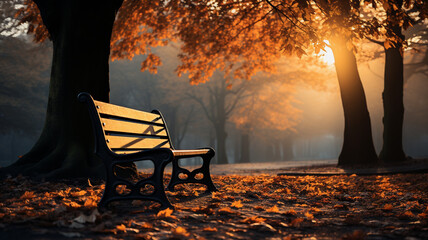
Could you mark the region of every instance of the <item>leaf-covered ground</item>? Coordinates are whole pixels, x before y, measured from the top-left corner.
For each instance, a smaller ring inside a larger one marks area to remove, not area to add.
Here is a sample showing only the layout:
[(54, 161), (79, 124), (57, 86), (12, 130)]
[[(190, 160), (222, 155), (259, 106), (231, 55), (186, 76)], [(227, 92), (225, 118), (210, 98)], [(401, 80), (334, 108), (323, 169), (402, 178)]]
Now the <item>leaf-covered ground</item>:
[(385, 176), (333, 176), (325, 177), (303, 176), (299, 177), (267, 175), (247, 176), (213, 176), (219, 191), (212, 194), (205, 194), (203, 186), (187, 185), (178, 188), (177, 192), (166, 193), (177, 209), (159, 211), (158, 205), (137, 201), (112, 204), (110, 211), (99, 213), (95, 206), (102, 194), (104, 185), (100, 182), (85, 180), (55, 183), (49, 182), (35, 182), (22, 177), (6, 179), (0, 183), (0, 239), (56, 239), (60, 238), (105, 239), (302, 239), (403, 239), (408, 236), (414, 239), (428, 239), (428, 174), (401, 174)]

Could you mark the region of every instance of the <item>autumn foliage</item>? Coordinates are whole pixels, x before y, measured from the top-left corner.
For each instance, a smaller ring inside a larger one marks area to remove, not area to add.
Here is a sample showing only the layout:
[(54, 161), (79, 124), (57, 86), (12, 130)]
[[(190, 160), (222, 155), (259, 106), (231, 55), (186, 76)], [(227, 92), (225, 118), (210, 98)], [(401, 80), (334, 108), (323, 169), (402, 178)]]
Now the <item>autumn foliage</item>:
[(401, 238), (408, 236), (420, 238), (426, 237), (428, 220), (427, 174), (416, 174), (381, 176), (337, 176), (325, 177), (305, 176), (299, 177), (264, 175), (252, 176), (215, 176), (214, 180), (220, 191), (208, 195), (204, 194), (204, 188), (180, 187), (177, 192), (167, 192), (176, 209), (159, 210), (156, 204), (152, 205), (140, 201), (114, 203), (110, 211), (100, 213), (95, 206), (101, 196), (104, 185), (100, 182), (84, 180), (73, 182), (56, 183), (46, 182), (38, 183), (21, 177), (7, 179), (1, 183), (0, 208), (0, 226), (3, 231), (32, 227), (32, 234), (55, 234), (67, 237), (86, 237), (93, 238), (111, 235), (117, 238), (129, 237), (146, 239), (175, 238), (183, 239), (244, 238), (259, 239), (269, 237), (299, 238), (310, 237), (322, 237), (352, 239), (362, 239), (371, 236)]

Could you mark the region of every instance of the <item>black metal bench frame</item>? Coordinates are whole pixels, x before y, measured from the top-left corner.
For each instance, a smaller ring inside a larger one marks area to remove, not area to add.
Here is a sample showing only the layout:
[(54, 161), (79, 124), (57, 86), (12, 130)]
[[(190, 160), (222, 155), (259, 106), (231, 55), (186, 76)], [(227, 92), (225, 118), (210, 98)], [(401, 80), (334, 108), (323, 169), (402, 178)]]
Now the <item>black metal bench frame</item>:
[[(172, 172), (171, 179), (166, 189), (172, 192), (177, 184), (192, 183), (204, 184), (209, 192), (217, 190), (212, 181), (209, 169), (210, 161), (215, 154), (213, 149), (209, 148), (190, 150), (174, 150), (167, 127), (161, 112), (154, 110), (149, 114), (157, 114), (164, 131), (166, 132), (165, 141), (167, 147), (158, 147), (136, 151), (125, 154), (116, 152), (109, 147), (109, 133), (104, 129), (105, 125), (102, 121), (109, 118), (109, 113), (105, 114), (100, 107), (105, 108), (111, 107), (140, 114), (147, 114), (147, 112), (140, 111), (115, 105), (94, 100), (89, 93), (79, 93), (78, 100), (86, 104), (88, 108), (91, 119), (95, 137), (95, 154), (102, 159), (106, 168), (106, 181), (104, 193), (98, 205), (101, 208), (106, 208), (110, 202), (120, 200), (144, 200), (155, 201), (161, 204), (161, 208), (173, 208), (165, 193), (163, 182), (163, 175), (165, 167), (172, 162)], [(135, 183), (119, 177), (115, 175), (114, 168), (116, 165), (147, 160), (153, 162), (154, 166), (154, 171), (152, 175)], [(203, 163), (201, 167), (190, 171), (178, 165), (180, 158), (202, 157)], [(131, 191), (125, 195), (119, 194), (116, 189), (118, 185), (125, 185)], [(148, 185), (154, 187), (152, 194), (141, 194), (140, 190)], [(130, 115), (124, 116), (112, 113), (110, 117), (122, 118), (126, 120)], [(129, 150), (126, 145), (121, 148), (116, 150)], [(202, 178), (197, 178), (196, 174), (203, 174)], [(185, 174), (186, 178), (180, 177), (180, 174)], [(135, 120), (137, 118), (131, 117)]]

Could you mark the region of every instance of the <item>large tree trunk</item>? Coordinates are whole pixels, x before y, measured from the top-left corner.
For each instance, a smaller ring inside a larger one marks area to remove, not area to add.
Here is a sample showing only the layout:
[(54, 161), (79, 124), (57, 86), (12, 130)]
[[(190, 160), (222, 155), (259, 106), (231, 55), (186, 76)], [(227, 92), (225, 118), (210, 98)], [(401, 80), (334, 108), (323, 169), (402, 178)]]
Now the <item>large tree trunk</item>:
[(345, 123), (343, 147), (339, 157), (338, 166), (368, 165), (373, 165), (378, 164), (378, 158), (373, 144), (370, 118), (368, 110), (364, 91), (358, 71), (355, 57), (352, 51), (347, 48), (345, 39), (338, 38), (331, 41), (333, 53), (334, 53), (336, 70), (341, 94)]
[(44, 129), (39, 139), (30, 152), (25, 155), (8, 169), (12, 173), (22, 173), (26, 175), (49, 178), (83, 177), (92, 176), (101, 177), (104, 171), (100, 160), (96, 158), (93, 152), (94, 138), (88, 112), (84, 105), (78, 102), (77, 97), (78, 92), (88, 92), (97, 100), (109, 102), (109, 64), (110, 40), (115, 16), (122, 2), (121, 0), (88, 1), (82, 0), (35, 0), (53, 42), (53, 56), (49, 96)]
[[(403, 47), (401, 43), (395, 43), (395, 45), (385, 50), (385, 61), (384, 84), (384, 91), (382, 95), (383, 99), (384, 114), (383, 121), (384, 128), (383, 135), (383, 145), (379, 157), (383, 163), (405, 161), (406, 157), (403, 150), (402, 139), (403, 138), (402, 134), (404, 114), (403, 91), (404, 76), (403, 69)], [(405, 39), (398, 24), (392, 27), (393, 32), (403, 40)]]

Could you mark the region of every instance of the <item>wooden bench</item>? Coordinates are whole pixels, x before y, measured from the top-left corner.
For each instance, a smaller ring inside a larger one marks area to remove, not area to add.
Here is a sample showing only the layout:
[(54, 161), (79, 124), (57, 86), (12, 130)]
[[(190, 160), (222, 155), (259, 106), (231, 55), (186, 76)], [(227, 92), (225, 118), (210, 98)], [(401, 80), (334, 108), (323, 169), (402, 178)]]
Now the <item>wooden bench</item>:
[[(94, 100), (89, 93), (79, 93), (78, 100), (87, 104), (95, 135), (95, 152), (103, 161), (106, 167), (106, 183), (104, 193), (98, 205), (100, 208), (104, 208), (112, 201), (130, 199), (155, 201), (160, 203), (162, 208), (173, 208), (166, 195), (163, 183), (163, 175), (165, 166), (172, 162), (172, 175), (166, 190), (174, 191), (174, 185), (185, 183), (197, 183), (206, 185), (208, 191), (217, 191), (212, 181), (209, 170), (209, 163), (215, 153), (212, 148), (189, 150), (174, 150), (165, 121), (161, 113), (155, 109), (149, 113)], [(152, 175), (135, 183), (117, 176), (114, 170), (117, 165), (139, 161), (153, 161), (154, 170)], [(190, 171), (178, 165), (178, 159), (189, 157), (202, 157), (203, 163), (201, 167)], [(116, 190), (119, 185), (125, 185), (130, 191), (126, 194), (121, 194)], [(146, 188), (152, 189), (149, 194), (143, 193)]]

